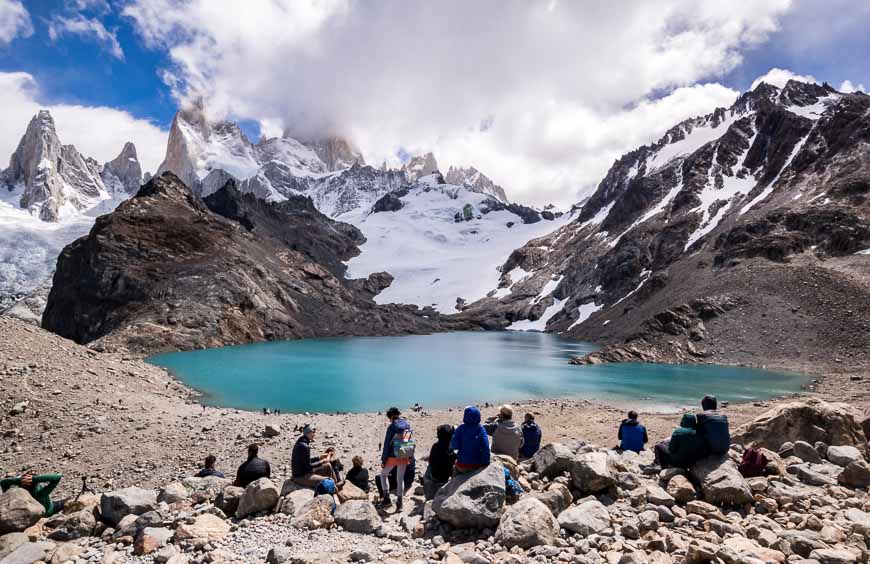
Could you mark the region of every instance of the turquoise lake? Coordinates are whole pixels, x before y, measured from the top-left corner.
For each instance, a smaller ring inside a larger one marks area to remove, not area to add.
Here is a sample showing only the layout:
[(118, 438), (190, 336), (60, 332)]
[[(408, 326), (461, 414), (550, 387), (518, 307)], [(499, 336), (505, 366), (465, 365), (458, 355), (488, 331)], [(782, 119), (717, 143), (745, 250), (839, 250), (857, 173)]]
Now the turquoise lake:
[(257, 410), (268, 408), (291, 412), (359, 412), (382, 411), (393, 404), (404, 408), (418, 402), (425, 407), (459, 406), (486, 401), (491, 403), (534, 398), (564, 398), (600, 400), (618, 405), (631, 404), (650, 409), (670, 409), (696, 405), (704, 394), (715, 394), (720, 400), (737, 401), (765, 399), (797, 392), (807, 379), (802, 375), (746, 368), (703, 365), (616, 364), (589, 366), (569, 365), (568, 358), (596, 350), (592, 344), (564, 340), (551, 334), (524, 332), (460, 332), (418, 336), (333, 338), (262, 343), (153, 356), (147, 361), (166, 368), (187, 384), (203, 393), (203, 404)]

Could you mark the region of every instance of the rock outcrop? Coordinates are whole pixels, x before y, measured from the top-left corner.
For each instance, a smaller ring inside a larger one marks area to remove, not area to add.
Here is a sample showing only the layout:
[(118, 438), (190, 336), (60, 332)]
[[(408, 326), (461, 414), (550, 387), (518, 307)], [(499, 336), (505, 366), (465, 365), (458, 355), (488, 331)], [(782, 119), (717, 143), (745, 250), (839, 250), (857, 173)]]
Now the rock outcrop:
[(433, 503), (433, 509), (438, 518), (460, 528), (477, 528), (496, 527), (501, 517), (506, 497), (504, 473), (502, 465), (498, 463), (493, 463), (481, 470), (456, 476), (436, 493)]
[(757, 419), (735, 430), (733, 440), (742, 444), (768, 448), (777, 452), (784, 443), (793, 443), (802, 439), (813, 442), (820, 441), (832, 445), (847, 445), (865, 448), (867, 441), (860, 423), (862, 414), (847, 404), (831, 403), (815, 399), (806, 400), (778, 405)]
[(144, 352), (201, 348), (256, 341), (339, 335), (373, 335), (419, 333), (473, 327), (464, 321), (448, 319), (417, 307), (374, 304), (372, 290), (382, 286), (380, 279), (370, 284), (345, 279), (343, 262), (356, 254), (363, 239), (356, 227), (332, 221), (316, 210), (309, 199), (299, 196), (274, 204), (239, 192), (231, 183), (202, 201), (174, 176), (167, 174), (153, 179), (111, 214), (100, 217), (89, 235), (68, 246), (60, 256), (42, 327), (83, 344), (99, 339), (104, 347), (121, 347)]

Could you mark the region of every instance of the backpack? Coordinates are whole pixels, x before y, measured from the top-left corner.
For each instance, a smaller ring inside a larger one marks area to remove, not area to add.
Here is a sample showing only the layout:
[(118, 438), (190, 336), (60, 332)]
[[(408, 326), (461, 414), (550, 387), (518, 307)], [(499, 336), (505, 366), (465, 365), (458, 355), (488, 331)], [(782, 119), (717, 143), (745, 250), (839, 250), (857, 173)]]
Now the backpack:
[(523, 489), (518, 482), (511, 477), (510, 471), (506, 468), (504, 468), (505, 481), (506, 493), (507, 497), (514, 499), (518, 497), (524, 493)]
[(766, 467), (769, 461), (762, 451), (756, 448), (748, 448), (743, 454), (742, 459), (738, 467), (739, 471), (745, 478), (761, 476), (765, 474)]
[(396, 458), (405, 458), (409, 459), (414, 457), (416, 444), (411, 430), (404, 430), (401, 435), (397, 435), (392, 439), (393, 447), (393, 453)]
[(318, 483), (315, 489), (315, 495), (322, 495), (326, 494), (333, 495), (336, 493), (336, 489), (335, 482), (331, 479), (325, 479)]

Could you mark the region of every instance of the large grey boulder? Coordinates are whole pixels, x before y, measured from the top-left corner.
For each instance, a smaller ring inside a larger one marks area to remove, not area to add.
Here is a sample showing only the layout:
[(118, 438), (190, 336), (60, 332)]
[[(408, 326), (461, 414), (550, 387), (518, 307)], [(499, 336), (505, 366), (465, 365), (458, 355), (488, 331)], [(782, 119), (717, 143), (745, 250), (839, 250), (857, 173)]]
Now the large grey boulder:
[(314, 498), (314, 490), (310, 489), (297, 489), (284, 496), (282, 496), (275, 511), (290, 515), (295, 515), (296, 511)]
[(103, 493), (100, 503), (101, 519), (114, 528), (125, 515), (141, 515), (156, 508), (157, 504), (157, 492), (153, 490), (148, 490), (133, 486), (119, 490)]
[(863, 418), (862, 414), (850, 405), (843, 403), (830, 403), (813, 398), (782, 404), (765, 413), (753, 421), (738, 428), (732, 435), (732, 441), (747, 446), (764, 447), (778, 452), (782, 444), (787, 442), (806, 441), (813, 443), (821, 441), (827, 444), (846, 445), (861, 447), (867, 442), (860, 422)]
[(822, 462), (821, 456), (813, 445), (809, 444), (808, 442), (799, 440), (794, 442), (793, 447), (793, 455), (799, 458), (805, 462), (813, 463), (817, 464)]
[(222, 478), (215, 476), (209, 476), (205, 477), (186, 477), (181, 482), (194, 496), (210, 500), (214, 500), (227, 487), (232, 485), (232, 481), (226, 478)]
[(695, 463), (691, 469), (691, 473), (700, 484), (703, 497), (707, 502), (718, 505), (735, 506), (747, 503), (753, 500), (750, 486), (740, 473), (735, 463), (726, 456), (713, 455)]
[(851, 463), (857, 461), (863, 461), (864, 457), (859, 449), (853, 446), (845, 445), (840, 446), (829, 446), (826, 453), (827, 459), (834, 464), (842, 467), (846, 467)]
[(459, 528), (472, 528), (479, 529), (497, 527), (503, 510), (506, 496), (504, 471), (502, 464), (493, 462), (486, 467), (471, 473), (455, 475), (448, 483), (439, 490), (433, 501), (433, 510), (439, 519)]
[(245, 492), (245, 489), (237, 486), (228, 485), (218, 494), (215, 500), (215, 506), (221, 510), (226, 515), (235, 515), (240, 501)]
[(571, 474), (575, 488), (584, 493), (597, 493), (607, 489), (614, 484), (614, 478), (607, 452), (589, 452), (577, 455), (571, 465)]
[(23, 488), (13, 487), (0, 495), (0, 535), (12, 532), (20, 532), (34, 524), (41, 518), (44, 512), (43, 506), (38, 502)]
[(260, 478), (247, 486), (243, 495), (241, 496), (236, 513), (236, 518), (243, 518), (255, 513), (262, 511), (271, 511), (275, 506), (279, 497), (279, 491), (276, 485), (268, 478)]
[(183, 483), (179, 482), (174, 482), (164, 487), (158, 494), (158, 502), (163, 502), (170, 504), (190, 498), (190, 493)]
[(573, 497), (568, 488), (562, 484), (558, 483), (552, 483), (546, 492), (532, 492), (528, 495), (537, 499), (543, 503), (551, 512), (554, 516), (558, 516), (561, 512), (570, 506), (573, 501)]
[(540, 501), (532, 497), (525, 497), (509, 508), (502, 516), (498, 527), (495, 533), (495, 541), (508, 549), (517, 546), (526, 549), (540, 545), (553, 545), (559, 536), (559, 523), (548, 508)]
[(558, 517), (558, 522), (561, 527), (571, 532), (586, 536), (603, 532), (611, 526), (611, 521), (610, 516), (605, 506), (596, 500), (589, 500), (577, 505), (576, 505), (562, 512)]
[(335, 501), (331, 495), (326, 494), (315, 497), (297, 510), (290, 524), (296, 528), (307, 529), (330, 528), (334, 523), (333, 509), (335, 506)]
[(838, 476), (838, 482), (849, 487), (862, 489), (870, 486), (870, 465), (863, 460), (850, 462)]
[(339, 506), (335, 512), (334, 517), (336, 524), (350, 532), (368, 534), (375, 532), (381, 525), (381, 520), (376, 510), (370, 501), (366, 500), (349, 500)]
[(541, 448), (530, 460), (533, 471), (544, 477), (551, 478), (556, 476), (567, 470), (569, 470), (574, 459), (574, 454), (570, 448), (563, 444), (559, 443), (550, 443)]
[(30, 542), (28, 535), (22, 532), (12, 532), (0, 536), (0, 560), (13, 551), (20, 545)]
[(68, 541), (90, 536), (96, 527), (97, 523), (92, 509), (83, 509), (76, 512), (68, 514), (59, 514), (54, 516), (47, 521), (46, 528), (53, 529), (48, 536), (51, 540)]
[(808, 485), (815, 486), (836, 485), (838, 477), (844, 469), (831, 464), (816, 464), (804, 462), (805, 463), (795, 464), (787, 467), (787, 472), (794, 475), (802, 482)]
[(696, 499), (697, 495), (694, 487), (692, 484), (684, 475), (679, 474), (671, 478), (667, 486), (667, 493), (672, 496), (677, 503), (684, 504)]
[(2, 559), (2, 564), (32, 564), (36, 562), (46, 562), (56, 547), (54, 543), (46, 541), (39, 542), (29, 542), (21, 544)]

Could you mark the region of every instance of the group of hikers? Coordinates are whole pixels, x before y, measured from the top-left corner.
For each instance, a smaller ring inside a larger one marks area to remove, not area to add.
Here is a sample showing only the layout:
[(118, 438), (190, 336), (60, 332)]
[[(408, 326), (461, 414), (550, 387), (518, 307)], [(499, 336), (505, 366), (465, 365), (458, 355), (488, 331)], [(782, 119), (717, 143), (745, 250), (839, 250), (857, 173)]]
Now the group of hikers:
[[(425, 498), (429, 500), (456, 475), (475, 471), (490, 464), (492, 454), (505, 455), (519, 461), (533, 457), (541, 447), (542, 431), (533, 413), (526, 413), (522, 425), (515, 424), (511, 405), (501, 405), (496, 415), (482, 422), (481, 411), (475, 406), (465, 407), (462, 422), (457, 428), (444, 423), (436, 428), (436, 441), (429, 450), (427, 469), (422, 478)], [(716, 397), (706, 395), (701, 402), (702, 412), (683, 415), (678, 428), (664, 441), (654, 446), (654, 464), (660, 468), (673, 467), (688, 468), (697, 461), (710, 455), (726, 453), (731, 445), (727, 416), (719, 412)], [(291, 480), (300, 487), (311, 488), (320, 493), (335, 493), (348, 481), (366, 493), (370, 491), (370, 478), (362, 457), (354, 455), (352, 468), (342, 477), (343, 466), (332, 446), (319, 456), (312, 455), (311, 445), (318, 431), (312, 424), (304, 424), (291, 452)], [(385, 414), (388, 422), (381, 451), (381, 470), (375, 481), (383, 509), (392, 506), (391, 491), (396, 490), (396, 508), (401, 510), (405, 492), (413, 485), (416, 474), (416, 443), (411, 425), (397, 407), (390, 407)], [(62, 478), (59, 474), (34, 475), (27, 473), (20, 477), (0, 480), (0, 490), (5, 491), (11, 487), (22, 487), (44, 506), (47, 517), (63, 509), (63, 501), (53, 501), (48, 497)], [(635, 411), (630, 410), (617, 431), (618, 450), (641, 452), (649, 440), (646, 428), (641, 424)], [(244, 487), (261, 478), (272, 477), (269, 461), (259, 457), (258, 444), (248, 446), (247, 460), (238, 467), (233, 485)], [(204, 467), (196, 473), (196, 477), (225, 476), (215, 468), (216, 456), (206, 456)], [(506, 471), (506, 484), (510, 490), (512, 480)]]

